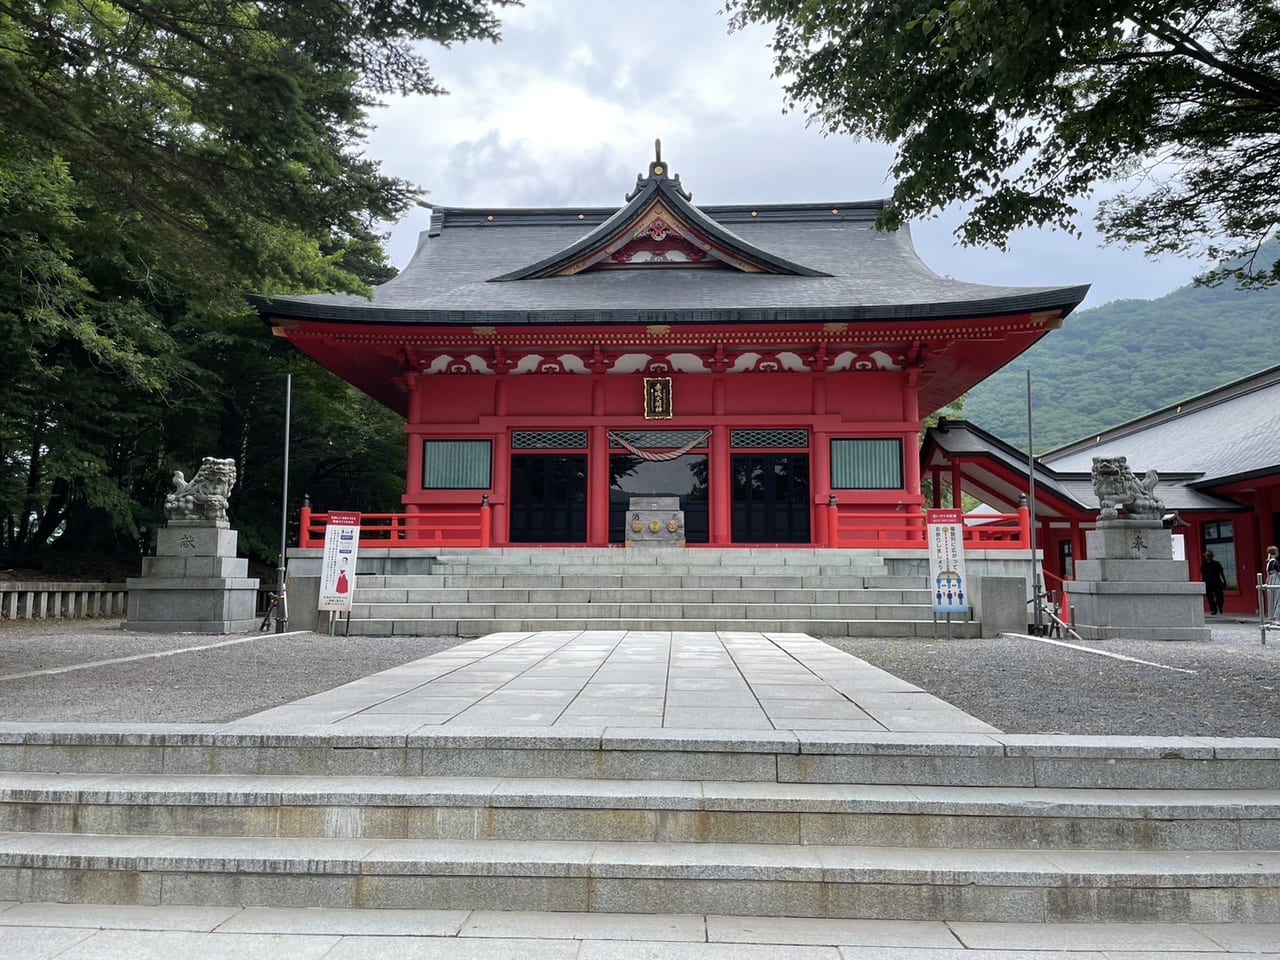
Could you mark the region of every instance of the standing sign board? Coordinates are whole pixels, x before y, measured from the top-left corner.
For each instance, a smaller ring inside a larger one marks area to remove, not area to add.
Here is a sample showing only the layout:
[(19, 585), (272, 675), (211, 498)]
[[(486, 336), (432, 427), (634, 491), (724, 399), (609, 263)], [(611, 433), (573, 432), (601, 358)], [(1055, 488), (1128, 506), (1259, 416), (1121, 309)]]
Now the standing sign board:
[(926, 515), (930, 561), (930, 577), (933, 596), (933, 610), (934, 614), (969, 613), (967, 582), (965, 576), (962, 510), (948, 510), (927, 510)]
[(326, 528), (321, 572), (318, 611), (351, 611), (355, 583), (355, 574), (359, 540), (360, 512), (330, 512)]

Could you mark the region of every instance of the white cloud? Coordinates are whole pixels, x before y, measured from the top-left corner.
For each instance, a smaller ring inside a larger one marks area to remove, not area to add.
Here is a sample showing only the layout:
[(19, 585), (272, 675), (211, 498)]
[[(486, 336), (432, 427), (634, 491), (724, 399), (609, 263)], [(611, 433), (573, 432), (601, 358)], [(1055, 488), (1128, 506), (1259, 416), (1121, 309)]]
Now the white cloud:
[[(617, 205), (652, 157), (653, 139), (662, 138), (664, 157), (700, 203), (840, 202), (884, 196), (892, 189), (885, 176), (894, 152), (890, 147), (825, 136), (800, 115), (784, 114), (781, 85), (773, 76), (768, 31), (753, 28), (730, 35), (716, 0), (651, 0), (644, 4), (574, 0), (530, 0), (527, 6), (506, 11), (502, 43), (459, 46), (431, 51), (433, 72), (452, 93), (447, 97), (394, 99), (376, 113), (368, 153), (382, 162), (385, 171), (425, 186), (432, 202), (466, 206)], [(1137, 252), (1101, 247), (1089, 230), (1083, 240), (1053, 231), (1024, 231), (1012, 237), (1009, 252), (958, 248), (951, 235), (959, 214), (950, 211), (912, 227), (922, 259), (938, 272), (971, 282), (1035, 286), (1093, 282), (1090, 306), (1118, 297), (1156, 297), (1189, 280), (1196, 265), (1176, 258), (1152, 264)], [(394, 228), (390, 253), (397, 266), (408, 261), (427, 216), (417, 212)]]

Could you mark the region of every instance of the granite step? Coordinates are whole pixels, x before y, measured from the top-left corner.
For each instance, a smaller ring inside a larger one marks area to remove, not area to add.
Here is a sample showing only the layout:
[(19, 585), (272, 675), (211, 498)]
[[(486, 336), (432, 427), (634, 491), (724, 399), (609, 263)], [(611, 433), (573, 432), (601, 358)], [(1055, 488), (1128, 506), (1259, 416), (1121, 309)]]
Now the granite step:
[(468, 587), (473, 588), (521, 587), (538, 589), (564, 587), (667, 589), (712, 587), (757, 589), (908, 590), (928, 594), (924, 578), (903, 576), (819, 576), (788, 572), (765, 577), (749, 574), (707, 570), (694, 574), (682, 575), (663, 572), (645, 573), (599, 573), (567, 574), (558, 572), (538, 574), (524, 573), (479, 574), (445, 573), (390, 575), (361, 573), (357, 580), (357, 590), (372, 588), (415, 589)]
[(699, 781), (654, 781), (471, 777), (348, 777), (0, 774), (0, 832), (475, 840), (550, 840), (695, 843), (715, 842), (920, 847), (1134, 850), (1280, 850), (1280, 794), (1263, 790), (1123, 790), (788, 784)]
[(1275, 922), (1280, 919), (1280, 852), (1025, 850), (712, 843), (694, 844), (549, 841), (408, 840), (74, 835), (31, 833), (0, 835), (0, 899), (127, 904), (169, 904), (466, 909), (700, 913), (769, 916), (1057, 922), (1086, 915), (1098, 921), (1153, 922)]
[(685, 603), (861, 604), (866, 605), (906, 604), (930, 605), (929, 591), (896, 589), (775, 588), (769, 585), (746, 587), (618, 587), (570, 585), (562, 586), (478, 586), (467, 584), (454, 586), (408, 587), (404, 586), (366, 587), (360, 584), (355, 595), (357, 602), (365, 604), (390, 603), (527, 603), (552, 596), (558, 603), (641, 603), (650, 602)]
[(1130, 790), (1280, 790), (1280, 741), (1227, 738), (1077, 737), (991, 733), (869, 733), (783, 730), (725, 731), (608, 728), (603, 731), (554, 727), (512, 729), (502, 733), (462, 726), (416, 726), (413, 733), (389, 733), (378, 726), (388, 718), (370, 718), (367, 732), (357, 722), (344, 733), (282, 721), (249, 719), (218, 725), (0, 724), (0, 771), (70, 775), (162, 774), (180, 776), (518, 777), (650, 781), (698, 779), (760, 784), (786, 792), (799, 784), (848, 784), (901, 786)]
[[(873, 619), (836, 620), (790, 619), (772, 618), (768, 619), (618, 618), (570, 618), (522, 619), (480, 619), (380, 618), (352, 619), (349, 633), (353, 636), (437, 636), (480, 637), (493, 632), (530, 631), (636, 630), (641, 631), (728, 631), (804, 633), (817, 637), (931, 638), (948, 635), (945, 617), (935, 622), (930, 619), (891, 620)], [(955, 637), (975, 637), (980, 635), (980, 625), (974, 621), (957, 621), (952, 622), (951, 635)], [(347, 632), (345, 622), (337, 631)]]
[(677, 600), (656, 602), (570, 602), (541, 595), (536, 602), (474, 602), (440, 603), (368, 602), (358, 595), (353, 601), (352, 619), (477, 619), (545, 621), (549, 620), (608, 619), (632, 621), (660, 620), (869, 620), (874, 619), (897, 620), (930, 619), (933, 611), (927, 605), (858, 603), (844, 604), (681, 602)]

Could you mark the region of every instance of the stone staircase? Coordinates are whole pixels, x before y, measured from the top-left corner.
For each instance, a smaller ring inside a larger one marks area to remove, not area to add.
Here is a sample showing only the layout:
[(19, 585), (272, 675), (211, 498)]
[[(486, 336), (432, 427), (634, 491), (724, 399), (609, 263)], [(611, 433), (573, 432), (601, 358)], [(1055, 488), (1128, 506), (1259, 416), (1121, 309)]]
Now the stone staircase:
[[(868, 551), (840, 551), (805, 548), (664, 550), (659, 548), (594, 550), (547, 548), (500, 548), (482, 553), (446, 552), (416, 558), (386, 550), (376, 557), (362, 557), (353, 603), (351, 630), (352, 635), (424, 635), (473, 637), (501, 631), (558, 630), (721, 630), (807, 633), (814, 636), (929, 637), (946, 628), (934, 623), (926, 576), (892, 569), (894, 562)], [(978, 623), (954, 623), (955, 635), (977, 635)]]
[(0, 741), (0, 900), (89, 903), (525, 910), (1002, 921), (1280, 922), (1280, 744), (1275, 741), (986, 735), (653, 731), (438, 731), (408, 735), (254, 731), (248, 721), (216, 727), (5, 726)]

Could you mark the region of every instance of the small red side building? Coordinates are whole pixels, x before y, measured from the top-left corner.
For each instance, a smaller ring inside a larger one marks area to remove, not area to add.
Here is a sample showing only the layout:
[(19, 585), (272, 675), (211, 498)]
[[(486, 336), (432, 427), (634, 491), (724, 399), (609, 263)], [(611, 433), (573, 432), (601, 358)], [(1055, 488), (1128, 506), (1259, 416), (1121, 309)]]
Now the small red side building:
[[(1085, 557), (1085, 533), (1097, 520), (1098, 502), (1090, 478), (1093, 457), (1125, 457), (1136, 475), (1155, 469), (1160, 479), (1156, 492), (1179, 521), (1173, 530), (1180, 536), (1191, 580), (1200, 579), (1203, 551), (1212, 550), (1226, 573), (1225, 611), (1230, 615), (1258, 613), (1257, 577), (1263, 572), (1266, 547), (1280, 543), (1280, 369), (1278, 365), (1048, 452), (1036, 457), (1036, 541), (1050, 586), (1074, 577), (1074, 563)], [(950, 506), (966, 493), (998, 510), (1013, 508), (1030, 487), (1027, 455), (966, 421), (943, 421), (928, 432), (923, 453), (924, 472), (931, 480), (937, 505)]]

